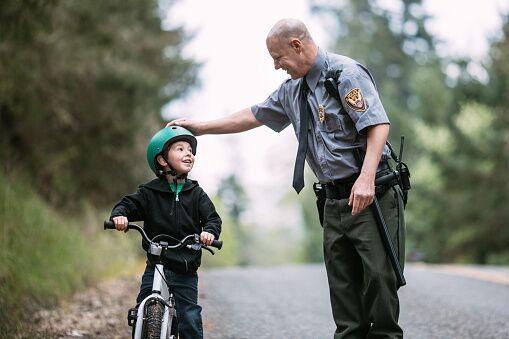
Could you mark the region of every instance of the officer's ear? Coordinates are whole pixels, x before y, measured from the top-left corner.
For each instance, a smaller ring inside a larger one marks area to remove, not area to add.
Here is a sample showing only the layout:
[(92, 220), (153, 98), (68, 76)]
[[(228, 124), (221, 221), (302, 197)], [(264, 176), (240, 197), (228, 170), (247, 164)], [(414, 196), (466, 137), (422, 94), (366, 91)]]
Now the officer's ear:
[(302, 42), (298, 39), (296, 38), (292, 38), (290, 42), (290, 46), (294, 49), (298, 51), (300, 51), (302, 47)]

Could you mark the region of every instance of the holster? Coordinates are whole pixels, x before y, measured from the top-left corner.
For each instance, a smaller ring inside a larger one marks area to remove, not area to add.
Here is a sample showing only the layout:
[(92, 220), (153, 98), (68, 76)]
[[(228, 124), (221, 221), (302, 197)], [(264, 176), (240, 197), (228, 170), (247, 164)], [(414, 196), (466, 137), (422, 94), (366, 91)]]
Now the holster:
[(324, 208), (326, 200), (326, 194), (325, 185), (320, 183), (314, 183), (313, 186), (313, 190), (315, 194), (316, 198), (316, 202), (319, 218), (320, 224), (323, 228), (323, 226)]
[(406, 207), (408, 199), (408, 193), (411, 188), (410, 179), (410, 172), (407, 165), (405, 163), (401, 162), (396, 167), (399, 173), (399, 184), (402, 191), (402, 195), (404, 206), (405, 207)]

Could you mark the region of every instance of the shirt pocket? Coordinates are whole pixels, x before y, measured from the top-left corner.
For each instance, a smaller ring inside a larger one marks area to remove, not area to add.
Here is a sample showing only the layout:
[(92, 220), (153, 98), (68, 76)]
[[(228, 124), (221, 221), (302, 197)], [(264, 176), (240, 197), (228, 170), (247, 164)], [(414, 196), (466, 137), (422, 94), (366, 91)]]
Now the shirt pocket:
[(354, 142), (357, 136), (357, 133), (354, 122), (352, 121), (351, 117), (342, 110), (335, 113), (325, 113), (325, 119), (323, 123), (319, 123), (320, 129), (322, 133), (326, 134), (333, 140), (350, 144)]
[(343, 126), (340, 118), (338, 113), (329, 113), (325, 112), (325, 120), (322, 122), (318, 122), (320, 130), (326, 132), (338, 132), (343, 130)]

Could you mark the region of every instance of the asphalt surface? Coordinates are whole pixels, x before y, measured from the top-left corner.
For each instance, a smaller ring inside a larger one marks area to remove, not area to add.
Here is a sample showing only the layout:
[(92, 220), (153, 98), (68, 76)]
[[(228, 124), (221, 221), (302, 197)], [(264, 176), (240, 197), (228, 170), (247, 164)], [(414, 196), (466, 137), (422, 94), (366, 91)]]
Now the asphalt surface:
[[(332, 338), (335, 329), (330, 309), (327, 280), (323, 265), (302, 265), (304, 266), (253, 267), (222, 269), (200, 269), (200, 302), (202, 306), (206, 338), (211, 339), (297, 338)], [(509, 339), (509, 272), (508, 268), (449, 266), (414, 265), (406, 265), (405, 274), (408, 285), (400, 289), (401, 312), (400, 323), (405, 333), (405, 339), (492, 339)]]

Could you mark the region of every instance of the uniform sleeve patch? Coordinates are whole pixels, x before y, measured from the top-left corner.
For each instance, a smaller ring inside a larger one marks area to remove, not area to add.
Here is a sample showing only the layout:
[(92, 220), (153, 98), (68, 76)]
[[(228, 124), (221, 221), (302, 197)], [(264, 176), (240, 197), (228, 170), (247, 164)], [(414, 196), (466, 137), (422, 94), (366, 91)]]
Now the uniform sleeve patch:
[(366, 110), (366, 106), (364, 98), (360, 88), (354, 88), (346, 94), (345, 99), (345, 101), (349, 107), (356, 111), (360, 112), (364, 112)]

